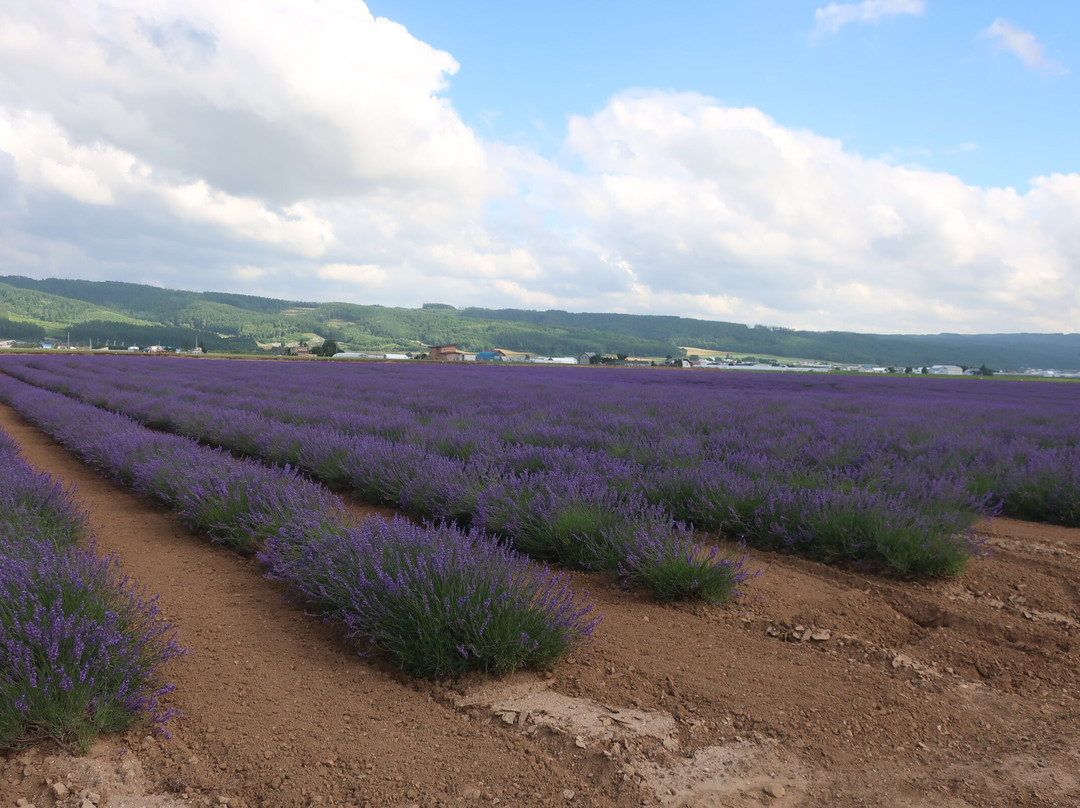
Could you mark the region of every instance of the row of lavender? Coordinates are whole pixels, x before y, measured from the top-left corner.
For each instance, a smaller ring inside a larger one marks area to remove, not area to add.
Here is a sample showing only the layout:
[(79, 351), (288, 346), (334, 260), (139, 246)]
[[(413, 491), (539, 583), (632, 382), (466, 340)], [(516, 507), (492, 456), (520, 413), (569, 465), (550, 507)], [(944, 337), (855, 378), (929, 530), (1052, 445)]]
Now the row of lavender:
[(0, 603), (0, 749), (45, 735), (85, 751), (98, 733), (119, 730), (144, 719), (163, 728), (171, 713), (158, 700), (171, 688), (160, 680), (161, 664), (182, 652), (170, 627), (158, 618), (156, 604), (120, 573), (115, 558), (97, 556), (93, 548), (76, 546), (85, 536), (85, 515), (75, 506), (72, 494), (48, 475), (35, 472), (20, 455), (15, 444), (0, 431)]
[[(451, 458), (415, 444), (315, 425), (302, 416), (311, 390), (263, 388), (249, 398), (223, 396), (208, 379), (169, 377), (165, 366), (158, 366), (164, 375), (130, 376), (126, 372), (139, 367), (121, 360), (102, 364), (74, 358), (58, 362), (52, 358), (4, 362), (5, 372), (44, 388), (61, 391), (101, 407), (129, 415), (147, 425), (302, 471), (329, 486), (348, 489), (370, 501), (400, 506), (418, 516), (507, 537), (515, 549), (540, 560), (616, 574), (628, 585), (643, 587), (663, 601), (694, 597), (717, 603), (729, 599), (749, 576), (744, 559), (724, 557), (717, 546), (703, 546), (659, 505), (647, 502), (630, 484), (612, 487), (619, 471), (595, 452), (560, 453), (526, 447), (518, 460), (522, 473), (510, 473), (496, 457)], [(292, 420), (273, 417), (285, 410), (294, 414)], [(282, 403), (261, 412), (268, 399)], [(225, 366), (215, 362), (205, 366), (211, 372)]]
[(269, 467), (198, 445), (191, 440), (146, 429), (131, 419), (0, 375), (0, 399), (96, 469), (176, 510), (187, 525), (245, 553), (255, 553), (273, 576), (284, 581), (307, 603), (331, 619), (341, 620), (361, 646), (382, 651), (415, 675), (457, 674), (469, 669), (507, 671), (521, 666), (546, 667), (589, 638), (597, 622), (590, 604), (570, 591), (566, 574), (555, 574), (504, 548), (486, 536), (449, 527), (419, 526), (403, 519), (371, 519), (357, 525), (337, 497), (289, 469)]
[(425, 515), (450, 518), (508, 535), (523, 550), (576, 563), (598, 563), (595, 554), (630, 546), (642, 536), (671, 533), (672, 518), (771, 549), (789, 549), (827, 560), (864, 560), (903, 572), (957, 572), (975, 550), (964, 534), (974, 518), (1002, 507), (1010, 515), (1068, 524), (1080, 524), (1080, 427), (1075, 417), (1080, 389), (1070, 385), (964, 380), (790, 377), (585, 369), (575, 372), (539, 368), (285, 365), (235, 362), (147, 363), (136, 358), (49, 358), (12, 363), (26, 379), (134, 414), (146, 423), (301, 468), (316, 478)]

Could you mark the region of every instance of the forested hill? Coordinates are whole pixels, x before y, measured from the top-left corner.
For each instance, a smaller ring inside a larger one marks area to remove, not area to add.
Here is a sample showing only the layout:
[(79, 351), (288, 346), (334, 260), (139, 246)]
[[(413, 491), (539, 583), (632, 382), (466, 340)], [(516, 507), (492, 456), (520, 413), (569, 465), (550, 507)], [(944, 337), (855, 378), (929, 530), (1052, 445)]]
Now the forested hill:
[(371, 352), (422, 351), (426, 345), (455, 343), (465, 350), (504, 349), (542, 355), (578, 355), (584, 352), (655, 357), (684, 355), (679, 346), (692, 346), (708, 352), (807, 358), (834, 362), (900, 366), (938, 364), (987, 365), (993, 368), (1037, 368), (1080, 369), (1080, 334), (878, 335), (843, 332), (814, 332), (667, 316), (471, 308), (460, 309), (444, 304), (427, 304), (417, 309), (343, 303), (315, 303), (227, 293), (178, 291), (131, 283), (0, 276), (0, 339), (67, 340), (80, 344), (204, 346), (208, 350), (247, 352), (263, 350), (272, 344), (333, 339), (343, 348)]
[(902, 366), (936, 364), (983, 365), (1000, 368), (1043, 368), (1080, 369), (1080, 334), (992, 334), (880, 335), (838, 331), (816, 332), (761, 325), (749, 326), (735, 323), (668, 316), (499, 309), (466, 308), (461, 310), (462, 316), (511, 321), (566, 328), (581, 327), (617, 334), (627, 334), (710, 350), (749, 354), (812, 358), (831, 362)]

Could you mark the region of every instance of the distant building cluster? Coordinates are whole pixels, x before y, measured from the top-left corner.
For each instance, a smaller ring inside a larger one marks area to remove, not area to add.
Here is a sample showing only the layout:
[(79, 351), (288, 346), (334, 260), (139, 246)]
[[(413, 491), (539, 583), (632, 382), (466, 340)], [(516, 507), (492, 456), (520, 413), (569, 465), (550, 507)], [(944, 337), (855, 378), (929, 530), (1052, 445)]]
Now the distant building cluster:
[[(807, 373), (838, 372), (880, 374), (910, 374), (945, 376), (1015, 375), (1045, 378), (1080, 378), (1080, 371), (1045, 368), (1005, 369), (946, 364), (894, 366), (797, 361), (784, 363), (776, 360), (747, 357), (736, 358), (723, 354), (711, 357), (670, 357), (660, 360), (624, 355), (608, 356), (593, 352), (585, 352), (577, 356), (547, 356), (500, 349), (481, 351), (460, 350), (456, 343), (428, 346), (426, 352), (408, 353), (386, 353), (339, 351), (331, 355), (335, 359), (348, 359), (405, 361), (419, 359), (443, 362), (516, 363), (563, 365), (651, 366), (660, 364), (671, 367), (702, 368)], [(72, 351), (125, 351), (130, 353), (199, 355), (204, 351), (199, 345), (192, 349), (160, 345), (141, 347), (136, 345), (114, 346), (73, 345), (68, 342), (29, 342), (12, 339), (0, 340), (0, 350), (33, 348)], [(280, 352), (295, 356), (311, 356), (320, 349), (310, 349), (304, 342), (297, 346), (281, 344)]]
[(162, 345), (153, 345), (143, 348), (137, 345), (119, 346), (102, 345), (95, 348), (91, 343), (83, 345), (60, 342), (29, 342), (8, 339), (0, 341), (0, 349), (38, 349), (103, 353), (120, 351), (130, 353), (165, 354), (180, 354), (197, 355), (205, 353), (200, 346), (192, 348), (179, 348)]
[(432, 345), (428, 350), (428, 359), (436, 361), (489, 362), (519, 362), (539, 364), (563, 364), (570, 365), (579, 364), (579, 358), (571, 356), (536, 356), (522, 352), (516, 352), (498, 349), (488, 351), (472, 352), (459, 350), (456, 344)]

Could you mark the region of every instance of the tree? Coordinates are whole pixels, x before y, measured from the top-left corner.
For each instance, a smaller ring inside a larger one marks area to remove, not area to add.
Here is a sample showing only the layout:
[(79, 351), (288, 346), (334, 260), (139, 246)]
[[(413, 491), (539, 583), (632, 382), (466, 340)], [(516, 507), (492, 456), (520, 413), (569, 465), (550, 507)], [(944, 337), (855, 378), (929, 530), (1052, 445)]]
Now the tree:
[(989, 377), (994, 375), (994, 370), (993, 370), (984, 364), (979, 367), (979, 375), (985, 377)]
[(324, 341), (321, 345), (311, 350), (314, 355), (321, 356), (330, 357), (341, 351), (336, 340), (330, 339)]

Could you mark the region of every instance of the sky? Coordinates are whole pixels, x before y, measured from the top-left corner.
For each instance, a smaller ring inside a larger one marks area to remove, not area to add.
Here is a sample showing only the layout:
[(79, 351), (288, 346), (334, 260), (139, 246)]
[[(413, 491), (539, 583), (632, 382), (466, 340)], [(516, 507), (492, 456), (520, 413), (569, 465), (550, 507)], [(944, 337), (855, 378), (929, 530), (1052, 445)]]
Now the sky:
[(197, 291), (228, 291), (292, 299), (416, 307), (423, 303), (674, 315), (803, 329), (898, 333), (1078, 332), (1080, 311), (1080, 5), (1069, 0), (957, 0), (574, 2), (523, 3), (417, 0), (7, 0), (0, 7), (0, 274), (126, 281)]

